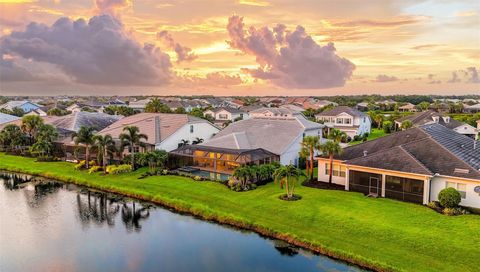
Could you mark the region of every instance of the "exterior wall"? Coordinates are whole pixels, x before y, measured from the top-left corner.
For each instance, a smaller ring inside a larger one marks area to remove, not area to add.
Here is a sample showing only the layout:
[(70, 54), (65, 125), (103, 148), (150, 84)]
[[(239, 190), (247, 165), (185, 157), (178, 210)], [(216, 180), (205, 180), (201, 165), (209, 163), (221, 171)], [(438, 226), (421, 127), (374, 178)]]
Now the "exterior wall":
[(480, 208), (480, 194), (473, 191), (476, 186), (480, 186), (480, 180), (476, 182), (472, 181), (467, 181), (462, 179), (445, 177), (439, 176), (441, 177), (436, 177), (432, 178), (431, 183), (430, 197), (430, 201), (438, 201), (438, 195), (441, 190), (446, 188), (446, 182), (452, 182), (461, 183), (466, 185), (466, 198), (462, 198), (460, 205), (472, 207), (476, 208)]
[[(344, 132), (350, 137), (352, 138), (356, 135), (360, 135), (371, 132), (371, 122), (370, 118), (366, 116), (364, 117), (355, 117), (345, 113), (342, 113), (336, 116), (318, 116), (317, 121), (323, 118), (330, 118), (331, 122), (325, 122), (324, 124), (328, 127), (334, 128)], [(348, 118), (351, 120), (350, 124), (339, 124), (335, 121), (339, 118), (343, 119)]]
[[(329, 174), (325, 172), (326, 168), (326, 164), (329, 164), (329, 160), (318, 160), (318, 181), (323, 182), (328, 182), (329, 178)], [(343, 177), (337, 176), (332, 176), (332, 183), (340, 185), (344, 185), (346, 184), (347, 176)], [(334, 170), (336, 166), (337, 167), (341, 165), (344, 167), (346, 166), (344, 164), (336, 163), (334, 161)]]
[[(301, 147), (300, 144), (303, 138), (303, 133), (297, 136), (297, 137), (281, 155), (280, 153), (280, 163), (283, 165), (290, 165), (288, 164), (298, 165), (299, 153)], [(321, 129), (312, 129), (314, 130), (310, 130), (304, 131), (305, 136), (318, 136), (322, 137), (321, 134)], [(319, 139), (322, 141), (322, 138)]]
[[(178, 130), (160, 143), (156, 144), (156, 150), (165, 150), (168, 152), (178, 148), (178, 144), (180, 143), (182, 139), (189, 140), (190, 142), (194, 141), (197, 137), (202, 139), (205, 141), (209, 140), (215, 134), (219, 132), (219, 129), (209, 123), (205, 122), (199, 123), (188, 123), (183, 126)], [(190, 132), (190, 126), (193, 125), (193, 133)]]

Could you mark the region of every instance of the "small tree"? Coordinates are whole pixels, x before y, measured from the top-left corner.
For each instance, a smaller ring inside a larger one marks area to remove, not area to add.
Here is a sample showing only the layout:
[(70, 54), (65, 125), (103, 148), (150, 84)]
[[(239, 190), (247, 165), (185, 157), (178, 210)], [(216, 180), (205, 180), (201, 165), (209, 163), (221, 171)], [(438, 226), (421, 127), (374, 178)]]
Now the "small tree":
[(170, 108), (161, 102), (158, 98), (155, 98), (146, 104), (145, 108), (145, 112), (154, 113), (169, 113), (171, 112)]
[(329, 166), (330, 164), (329, 173), (329, 185), (330, 187), (332, 183), (333, 169), (333, 160), (334, 156), (341, 153), (342, 149), (338, 142), (330, 141), (328, 141), (323, 144), (319, 146), (319, 149), (324, 155), (329, 157)]
[(124, 133), (120, 134), (119, 138), (122, 142), (122, 147), (126, 147), (126, 146), (130, 147), (131, 152), (131, 160), (132, 170), (135, 170), (135, 148), (138, 146), (145, 146), (145, 143), (141, 140), (148, 140), (148, 136), (139, 132), (139, 128), (136, 126), (127, 126), (123, 128)]
[(275, 182), (279, 182), (281, 188), (285, 188), (286, 192), (286, 199), (288, 200), (293, 198), (294, 196), (295, 185), (301, 177), (305, 177), (305, 173), (298, 168), (292, 165), (288, 165), (286, 166), (282, 166), (276, 170), (274, 174), (274, 178)]
[(113, 154), (116, 150), (115, 146), (115, 142), (112, 137), (111, 135), (107, 134), (105, 136), (99, 135), (95, 135), (94, 137), (95, 145), (97, 149), (97, 158), (102, 164), (103, 172), (106, 173), (107, 161), (107, 157), (109, 154)]
[(30, 143), (31, 144), (35, 143), (35, 139), (38, 131), (41, 126), (43, 125), (43, 119), (36, 115), (27, 115), (22, 118), (22, 123), (21, 128), (28, 136)]
[(318, 136), (307, 136), (305, 137), (304, 137), (301, 143), (301, 148), (300, 155), (303, 157), (307, 158), (306, 163), (306, 167), (307, 173), (309, 176), (310, 180), (313, 180), (314, 172), (314, 154), (316, 149), (317, 151), (320, 145), (320, 137)]
[(385, 133), (391, 133), (393, 129), (393, 123), (390, 121), (385, 121), (384, 123), (383, 121), (383, 126), (382, 126)]
[(0, 140), (4, 146), (9, 146), (11, 150), (16, 150), (17, 147), (23, 145), (26, 141), (26, 136), (19, 126), (12, 124), (8, 124), (10, 125), (6, 125), (0, 133)]
[(413, 125), (413, 124), (410, 120), (406, 120), (402, 122), (401, 125), (402, 130), (406, 130), (412, 127)]
[(95, 143), (94, 136), (95, 129), (92, 127), (82, 126), (79, 131), (72, 134), (72, 138), (74, 141), (75, 145), (83, 144), (85, 147), (85, 166), (88, 170), (89, 166), (89, 161), (90, 149), (93, 144)]
[(438, 198), (441, 205), (446, 208), (454, 208), (456, 207), (460, 204), (461, 200), (461, 196), (459, 192), (455, 189), (450, 187), (451, 188), (446, 188), (440, 191), (439, 195), (438, 193)]

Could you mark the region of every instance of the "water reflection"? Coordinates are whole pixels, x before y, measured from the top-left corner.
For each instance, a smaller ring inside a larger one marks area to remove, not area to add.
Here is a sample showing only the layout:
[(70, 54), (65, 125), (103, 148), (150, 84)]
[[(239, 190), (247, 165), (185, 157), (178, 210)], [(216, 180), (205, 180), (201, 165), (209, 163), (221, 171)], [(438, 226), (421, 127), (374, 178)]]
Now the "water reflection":
[(122, 220), (124, 223), (128, 231), (140, 231), (142, 227), (140, 223), (140, 221), (147, 219), (150, 215), (149, 208), (140, 206), (141, 207), (136, 207), (136, 203), (131, 201), (130, 206), (128, 203), (124, 203), (122, 207)]
[(120, 211), (120, 206), (115, 199), (108, 198), (106, 193), (91, 193), (90, 191), (84, 192), (80, 191), (82, 192), (78, 192), (76, 197), (77, 203), (78, 213), (80, 221), (84, 227), (90, 225), (90, 223), (94, 223), (98, 225), (102, 225), (105, 224), (111, 227), (113, 227), (115, 223), (114, 219), (116, 214)]
[(21, 174), (14, 173), (0, 172), (0, 180), (3, 180), (3, 184), (6, 189), (11, 191), (19, 188), (19, 185), (29, 182), (35, 179), (34, 178), (34, 177), (29, 175)]

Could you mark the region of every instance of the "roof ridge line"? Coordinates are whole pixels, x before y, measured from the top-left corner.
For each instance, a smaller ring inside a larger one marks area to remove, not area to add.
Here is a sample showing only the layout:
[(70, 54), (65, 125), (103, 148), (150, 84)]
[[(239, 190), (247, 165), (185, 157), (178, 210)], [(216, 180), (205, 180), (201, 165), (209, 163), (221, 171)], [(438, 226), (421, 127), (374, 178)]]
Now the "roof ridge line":
[(424, 169), (428, 171), (429, 173), (434, 174), (430, 169), (429, 169), (420, 161), (401, 145), (399, 146), (401, 150), (402, 150), (414, 160), (421, 165)]

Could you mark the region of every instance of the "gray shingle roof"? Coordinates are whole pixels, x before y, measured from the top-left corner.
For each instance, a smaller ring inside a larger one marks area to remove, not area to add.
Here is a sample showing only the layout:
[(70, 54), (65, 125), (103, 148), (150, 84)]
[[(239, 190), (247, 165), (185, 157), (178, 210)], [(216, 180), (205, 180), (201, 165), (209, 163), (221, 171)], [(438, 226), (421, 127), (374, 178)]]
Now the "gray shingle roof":
[(121, 116), (117, 116), (100, 113), (80, 112), (76, 112), (69, 115), (64, 116), (60, 117), (55, 120), (51, 122), (51, 125), (60, 128), (66, 129), (72, 131), (77, 131), (83, 126), (87, 126), (94, 127), (97, 131), (101, 130), (122, 118)]
[[(304, 132), (304, 126), (297, 118), (289, 119), (253, 118), (232, 123), (207, 142), (201, 145), (208, 146), (226, 148), (250, 149), (261, 148), (279, 155), (283, 153), (292, 142)], [(316, 124), (316, 128), (321, 128), (321, 124), (311, 123)]]
[(340, 106), (333, 108), (334, 109), (324, 111), (316, 115), (317, 116), (336, 116), (342, 113), (346, 113), (352, 116), (361, 117), (366, 116), (366, 114), (356, 109), (345, 106)]
[[(420, 112), (412, 115), (402, 117), (402, 118), (395, 120), (399, 123), (400, 123), (406, 120), (410, 120), (414, 126), (420, 126), (432, 123), (434, 123), (434, 117), (438, 117), (438, 123), (448, 128), (453, 129), (458, 127), (462, 125), (464, 125), (465, 124), (452, 118), (443, 116), (443, 115), (431, 110), (427, 110), (429, 111)], [(446, 122), (445, 118), (448, 118), (448, 122)]]
[(345, 148), (343, 153), (335, 157), (349, 164), (382, 169), (393, 170), (428, 175), (438, 173), (442, 175), (476, 179), (480, 179), (480, 142), (477, 141), (477, 148), (473, 149), (475, 140), (460, 134), (439, 124), (428, 124), (392, 134), (388, 136), (380, 138), (357, 145)]

